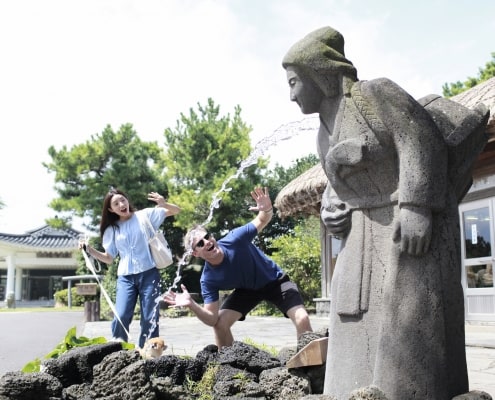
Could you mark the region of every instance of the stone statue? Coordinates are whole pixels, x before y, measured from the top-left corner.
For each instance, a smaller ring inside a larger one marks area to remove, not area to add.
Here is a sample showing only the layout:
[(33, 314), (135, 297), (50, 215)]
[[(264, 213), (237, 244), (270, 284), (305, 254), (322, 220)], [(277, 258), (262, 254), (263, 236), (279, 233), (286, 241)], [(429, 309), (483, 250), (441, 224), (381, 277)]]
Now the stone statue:
[(332, 281), (329, 335), (324, 394), (347, 400), (351, 391), (365, 387), (376, 387), (390, 400), (448, 400), (469, 390), (465, 351), (464, 304), (461, 282), (461, 264), (458, 204), (471, 185), (472, 165), (486, 143), (484, 130), (489, 113), (483, 106), (471, 110), (434, 94), (417, 101), (391, 80), (384, 78), (359, 82), (356, 68), (344, 55), (344, 36), (330, 27), (324, 27), (309, 34), (290, 48), (283, 60), (290, 89), (291, 100), (296, 102), (304, 114), (319, 113), (320, 121), (317, 144), (319, 156), (329, 182), (322, 199), (321, 217), (331, 234), (343, 240)]

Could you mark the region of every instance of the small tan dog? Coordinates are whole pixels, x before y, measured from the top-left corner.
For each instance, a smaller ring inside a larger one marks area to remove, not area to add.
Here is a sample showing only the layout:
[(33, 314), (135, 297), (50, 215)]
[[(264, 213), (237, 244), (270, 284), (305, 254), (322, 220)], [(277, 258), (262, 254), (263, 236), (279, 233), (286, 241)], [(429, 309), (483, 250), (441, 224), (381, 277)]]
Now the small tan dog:
[(162, 353), (166, 350), (167, 346), (162, 338), (156, 337), (155, 338), (151, 338), (146, 341), (143, 348), (139, 349), (140, 356), (144, 359), (152, 359), (161, 357)]

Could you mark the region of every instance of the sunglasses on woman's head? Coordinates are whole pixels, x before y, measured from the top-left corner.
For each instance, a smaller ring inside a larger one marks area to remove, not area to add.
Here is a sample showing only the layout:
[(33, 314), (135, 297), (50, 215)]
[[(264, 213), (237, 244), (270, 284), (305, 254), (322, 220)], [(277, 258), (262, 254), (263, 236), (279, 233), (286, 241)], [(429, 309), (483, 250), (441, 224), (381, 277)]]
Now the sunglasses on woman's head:
[(205, 240), (209, 240), (210, 236), (210, 234), (208, 231), (203, 237), (202, 239), (198, 241), (194, 247), (194, 249), (199, 248), (203, 248), (205, 245)]

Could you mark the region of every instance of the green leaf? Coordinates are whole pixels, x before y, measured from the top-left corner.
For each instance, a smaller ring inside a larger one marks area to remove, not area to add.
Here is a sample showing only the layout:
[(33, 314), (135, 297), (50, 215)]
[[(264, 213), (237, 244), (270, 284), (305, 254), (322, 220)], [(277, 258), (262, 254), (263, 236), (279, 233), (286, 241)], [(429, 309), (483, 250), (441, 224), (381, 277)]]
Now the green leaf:
[(41, 371), (40, 370), (41, 361), (38, 357), (34, 360), (29, 362), (22, 368), (21, 372), (28, 373), (32, 373)]
[[(68, 330), (65, 336), (63, 341), (58, 344), (54, 349), (44, 356), (44, 359), (55, 359), (59, 357), (66, 352), (75, 347), (80, 347), (98, 344), (106, 343), (107, 341), (105, 337), (88, 338), (84, 336), (78, 337), (76, 335), (76, 327), (74, 326)], [(41, 362), (38, 358), (28, 363), (23, 367), (22, 372), (40, 372)], [(134, 349), (134, 344), (128, 344), (127, 349)]]

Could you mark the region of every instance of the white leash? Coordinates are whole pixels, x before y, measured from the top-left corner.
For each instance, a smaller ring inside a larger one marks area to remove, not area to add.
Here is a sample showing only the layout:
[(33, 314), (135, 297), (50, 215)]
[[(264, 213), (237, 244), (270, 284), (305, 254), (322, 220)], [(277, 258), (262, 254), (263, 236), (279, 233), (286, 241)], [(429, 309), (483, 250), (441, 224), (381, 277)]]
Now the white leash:
[[(126, 329), (117, 312), (110, 297), (102, 285), (99, 279), (94, 266), (87, 253), (85, 249), (82, 249), (83, 256), (87, 267), (91, 272), (94, 276), (102, 292), (102, 293), (106, 300), (114, 315), (121, 325), (125, 332), (128, 337), (128, 342), (131, 338), (129, 331)], [(101, 270), (101, 266), (98, 261), (98, 260), (94, 259), (98, 262), (99, 267), (98, 270)]]

